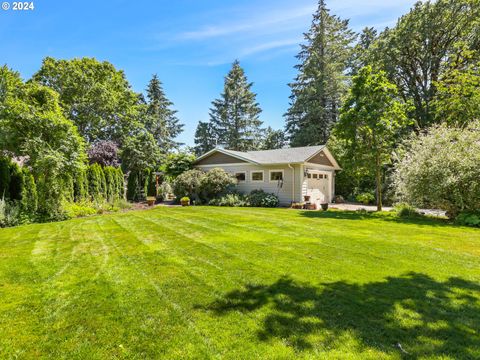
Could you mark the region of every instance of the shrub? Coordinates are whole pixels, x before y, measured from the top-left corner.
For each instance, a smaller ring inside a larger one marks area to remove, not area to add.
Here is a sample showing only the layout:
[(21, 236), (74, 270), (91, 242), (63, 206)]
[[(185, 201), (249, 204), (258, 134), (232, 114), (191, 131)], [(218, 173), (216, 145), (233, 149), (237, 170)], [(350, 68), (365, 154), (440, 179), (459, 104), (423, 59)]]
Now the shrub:
[(411, 218), (420, 216), (415, 207), (405, 203), (400, 203), (395, 205), (394, 210), (399, 217), (404, 218)]
[(157, 197), (158, 195), (161, 199), (165, 200), (169, 194), (172, 194), (172, 187), (170, 183), (165, 181), (159, 185), (158, 192)]
[(124, 200), (125, 198), (125, 189), (124, 178), (124, 174), (121, 168), (119, 167), (120, 168), (115, 168), (116, 180), (116, 190), (118, 197), (118, 199)]
[(137, 194), (138, 188), (138, 173), (135, 171), (131, 171), (128, 176), (127, 185), (127, 192), (126, 194), (127, 200), (132, 201), (136, 201), (138, 198)]
[(19, 225), (21, 222), (21, 214), (20, 207), (16, 201), (9, 202), (4, 198), (0, 198), (0, 227), (6, 227)]
[(240, 194), (232, 193), (231, 194), (227, 194), (218, 198), (213, 199), (209, 201), (209, 205), (216, 206), (241, 207), (246, 207), (250, 206), (250, 202), (249, 201), (248, 196)]
[(476, 227), (480, 227), (480, 213), (478, 212), (474, 213), (468, 212), (461, 212), (455, 219), (455, 223), (460, 225)]
[(472, 213), (480, 209), (480, 130), (480, 119), (463, 128), (450, 128), (445, 125), (437, 125), (432, 127), (425, 133), (415, 134), (410, 137), (398, 151), (393, 180), (397, 198), (401, 201), (405, 201), (418, 207), (435, 208), (445, 210), (450, 218), (454, 218), (461, 212)]
[(156, 197), (157, 196), (156, 185), (156, 176), (155, 171), (149, 171), (148, 174), (148, 176), (146, 176), (146, 195), (148, 196), (152, 196)]
[(97, 210), (92, 203), (85, 201), (84, 201), (77, 203), (73, 203), (67, 202), (63, 204), (63, 208), (65, 212), (67, 218), (71, 219), (72, 218), (90, 216), (88, 215), (93, 215), (97, 213)]
[(95, 163), (89, 166), (87, 172), (88, 181), (89, 187), (89, 198), (92, 200), (100, 200), (103, 190), (102, 180), (102, 176), (103, 172), (101, 166)]
[(4, 157), (0, 157), (0, 198), (10, 199), (10, 160)]
[(63, 197), (66, 201), (71, 202), (75, 201), (74, 200), (74, 181), (72, 177), (73, 176), (67, 175), (61, 180), (62, 186)]
[(37, 211), (38, 205), (38, 197), (36, 185), (33, 176), (27, 168), (22, 168), (23, 176), (23, 181), (21, 201), (23, 213), (27, 215), (32, 219), (33, 219)]
[(201, 200), (207, 202), (211, 199), (224, 194), (230, 190), (237, 182), (235, 178), (230, 174), (226, 173), (223, 169), (215, 168), (205, 173), (201, 180), (200, 186)]
[(278, 206), (279, 202), (279, 200), (277, 196), (273, 194), (267, 193), (262, 190), (253, 190), (248, 196), (248, 200), (251, 206), (256, 207), (274, 207)]
[(365, 205), (373, 204), (375, 200), (375, 196), (373, 194), (369, 193), (361, 193), (357, 195), (356, 195), (355, 199), (356, 201)]
[(88, 182), (87, 173), (85, 168), (80, 168), (82, 169), (79, 169), (75, 177), (74, 182), (74, 199), (77, 203), (78, 202), (84, 201), (88, 199)]
[(186, 196), (185, 196), (181, 198), (180, 201), (181, 202), (188, 202), (188, 203), (190, 202), (190, 198)]
[(21, 170), (19, 166), (15, 163), (11, 162), (9, 166), (10, 177), (9, 190), (9, 198), (12, 200), (21, 200), (21, 196), (23, 183), (23, 175)]
[(109, 202), (113, 202), (115, 198), (116, 194), (116, 183), (115, 168), (110, 166), (108, 166), (103, 169), (105, 176), (105, 180), (106, 190), (105, 194), (106, 198)]
[(201, 186), (202, 180), (205, 175), (205, 172), (195, 169), (184, 172), (180, 175), (174, 180), (173, 185), (173, 191), (177, 199), (186, 196), (190, 197), (193, 201), (200, 201), (200, 196)]

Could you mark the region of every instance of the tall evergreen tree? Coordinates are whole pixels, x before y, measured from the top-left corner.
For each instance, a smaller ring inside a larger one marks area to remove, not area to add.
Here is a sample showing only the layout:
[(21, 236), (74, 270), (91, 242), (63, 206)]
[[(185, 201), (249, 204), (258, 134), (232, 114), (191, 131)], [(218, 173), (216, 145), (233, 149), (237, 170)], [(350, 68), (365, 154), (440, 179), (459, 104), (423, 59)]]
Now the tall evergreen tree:
[(286, 146), (287, 144), (284, 131), (280, 130), (274, 130), (269, 126), (265, 131), (265, 135), (262, 144), (261, 149), (263, 150), (280, 149)]
[(175, 141), (175, 139), (183, 130), (184, 125), (180, 123), (176, 115), (177, 110), (172, 110), (173, 103), (167, 99), (158, 76), (154, 74), (148, 85), (146, 90), (147, 96), (147, 115), (144, 121), (146, 129), (153, 135), (163, 153), (169, 153), (172, 149), (177, 148), (182, 144)]
[(214, 133), (213, 128), (210, 122), (205, 122), (199, 121), (195, 134), (195, 138), (194, 141), (195, 145), (194, 149), (197, 156), (199, 156), (207, 152), (212, 149), (216, 147), (216, 138)]
[(218, 140), (218, 144), (222, 144), (227, 148), (232, 150), (245, 151), (257, 149), (260, 145), (261, 141), (262, 131), (261, 127), (262, 123), (259, 118), (261, 111), (259, 105), (256, 101), (256, 94), (251, 91), (253, 83), (249, 83), (243, 69), (237, 59), (233, 64), (231, 69), (225, 78), (224, 89), (219, 99), (213, 100), (210, 112), (210, 120), (213, 127), (215, 136)]
[(322, 144), (327, 141), (332, 125), (337, 122), (340, 105), (340, 100), (346, 89), (346, 71), (351, 55), (352, 45), (355, 35), (348, 27), (348, 20), (342, 20), (336, 16), (331, 15), (325, 4), (325, 0), (320, 0), (318, 10), (313, 16), (313, 20), (309, 31), (303, 35), (307, 43), (300, 45), (301, 49), (297, 57), (300, 62), (296, 67), (298, 74), (293, 83), (289, 84), (292, 92), (290, 97), (291, 101), (290, 107), (286, 114), (286, 129), (292, 146), (298, 146)]

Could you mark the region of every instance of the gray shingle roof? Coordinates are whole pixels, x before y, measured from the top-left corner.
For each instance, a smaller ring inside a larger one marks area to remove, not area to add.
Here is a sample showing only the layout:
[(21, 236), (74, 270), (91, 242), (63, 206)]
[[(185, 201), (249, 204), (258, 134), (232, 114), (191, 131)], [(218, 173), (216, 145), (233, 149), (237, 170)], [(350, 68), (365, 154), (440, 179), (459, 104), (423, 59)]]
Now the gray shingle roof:
[(324, 148), (325, 148), (325, 145), (320, 145), (318, 146), (299, 147), (291, 148), (287, 148), (271, 150), (252, 151), (244, 152), (222, 149), (222, 151), (260, 164), (275, 164), (298, 163), (304, 162), (311, 157)]

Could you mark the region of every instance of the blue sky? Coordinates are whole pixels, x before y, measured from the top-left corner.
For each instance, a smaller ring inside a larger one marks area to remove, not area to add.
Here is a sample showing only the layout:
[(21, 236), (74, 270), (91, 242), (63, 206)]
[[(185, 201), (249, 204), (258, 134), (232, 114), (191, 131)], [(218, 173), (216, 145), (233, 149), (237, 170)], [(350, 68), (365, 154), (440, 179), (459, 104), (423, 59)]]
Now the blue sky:
[[(223, 79), (234, 59), (239, 59), (250, 81), (254, 82), (253, 90), (258, 94), (257, 99), (263, 110), (261, 117), (265, 124), (280, 129), (284, 124), (283, 115), (288, 107), (289, 89), (287, 85), (295, 75), (296, 54), (304, 32), (308, 30), (312, 15), (317, 5), (316, 0), (257, 0), (231, 1), (227, 0), (115, 1), (86, 0), (78, 1), (34, 0), (35, 10), (20, 12), (0, 10), (0, 62), (20, 72), (24, 79), (28, 79), (39, 67), (43, 57), (68, 58), (87, 56), (109, 61), (119, 69), (123, 69), (134, 90), (143, 91), (153, 73), (157, 73), (163, 82), (167, 95), (174, 103), (185, 129), (179, 140), (192, 146), (194, 131), (199, 120), (207, 120), (211, 101), (220, 95), (223, 85)], [(394, 25), (397, 18), (408, 11), (415, 1), (410, 0), (331, 0), (326, 3), (335, 15), (350, 19), (351, 28), (358, 31), (367, 26), (374, 26), (379, 29)]]

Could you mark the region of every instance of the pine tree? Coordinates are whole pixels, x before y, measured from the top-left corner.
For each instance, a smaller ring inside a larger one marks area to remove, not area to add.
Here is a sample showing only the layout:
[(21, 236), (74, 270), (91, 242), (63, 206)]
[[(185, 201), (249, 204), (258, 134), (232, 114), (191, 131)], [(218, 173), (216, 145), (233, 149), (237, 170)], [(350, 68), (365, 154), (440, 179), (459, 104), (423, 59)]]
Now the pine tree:
[(286, 114), (286, 129), (292, 146), (316, 145), (326, 143), (332, 127), (338, 120), (341, 96), (346, 92), (346, 72), (351, 53), (352, 45), (355, 36), (348, 26), (348, 20), (342, 20), (336, 16), (330, 14), (325, 4), (324, 0), (320, 0), (318, 10), (313, 16), (312, 24), (308, 33), (304, 34), (306, 43), (301, 45), (301, 50), (297, 56), (300, 63), (296, 67), (298, 74), (294, 81), (290, 85), (292, 93), (290, 97), (291, 101), (290, 107)]
[(175, 139), (183, 130), (183, 124), (180, 124), (179, 120), (176, 115), (177, 110), (172, 110), (173, 103), (168, 100), (163, 90), (161, 82), (156, 74), (154, 74), (148, 85), (146, 90), (147, 94), (147, 115), (145, 121), (145, 126), (150, 133), (152, 133), (163, 153), (168, 153), (173, 149), (177, 148), (182, 144), (175, 141)]
[(216, 136), (215, 138), (214, 130), (210, 122), (205, 122), (199, 121), (195, 134), (195, 137), (194, 141), (195, 145), (194, 149), (197, 156), (199, 156), (207, 152), (216, 147), (217, 143)]
[(223, 145), (228, 149), (240, 151), (245, 151), (257, 149), (260, 145), (261, 141), (262, 131), (261, 127), (262, 123), (259, 118), (261, 111), (259, 105), (256, 101), (256, 94), (251, 91), (253, 83), (249, 83), (243, 70), (237, 59), (233, 64), (231, 69), (225, 78), (224, 85), (224, 90), (219, 99), (213, 100), (210, 112), (210, 121), (219, 144)]
[(268, 127), (265, 131), (265, 136), (262, 145), (262, 150), (279, 149), (284, 148), (287, 144), (287, 142), (285, 138), (285, 133), (281, 130), (274, 130), (270, 127)]

